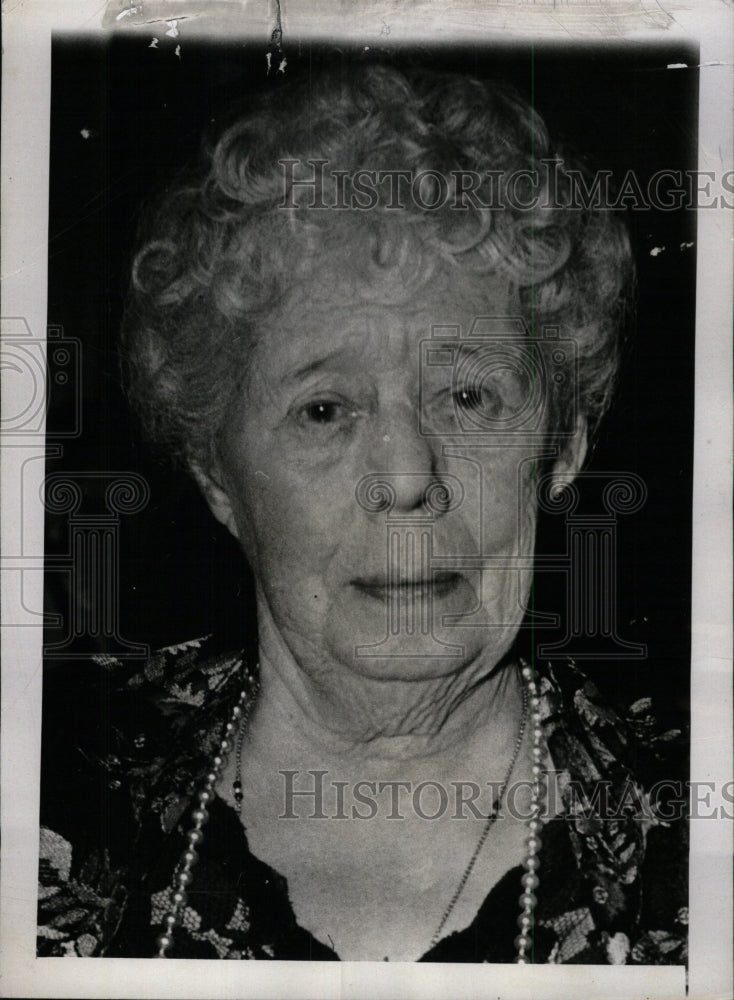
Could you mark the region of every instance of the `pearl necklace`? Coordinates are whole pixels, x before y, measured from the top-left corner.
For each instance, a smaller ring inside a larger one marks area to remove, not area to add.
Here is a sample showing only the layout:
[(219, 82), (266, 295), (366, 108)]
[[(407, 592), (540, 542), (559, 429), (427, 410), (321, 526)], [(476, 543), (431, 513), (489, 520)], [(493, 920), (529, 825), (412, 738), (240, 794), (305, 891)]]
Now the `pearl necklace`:
[[(499, 812), (506, 788), (516, 763), (524, 738), (529, 713), (533, 739), (530, 817), (527, 821), (528, 837), (526, 841), (527, 852), (522, 864), (525, 871), (521, 879), (523, 891), (520, 897), (519, 935), (515, 939), (518, 964), (526, 964), (533, 959), (527, 955), (532, 946), (533, 914), (539, 880), (538, 876), (542, 801), (543, 796), (542, 759), (543, 754), (540, 703), (532, 669), (523, 662), (521, 669), (523, 683), (523, 709), (520, 727), (509, 767), (494, 808), (488, 817), (477, 845), (431, 941), (430, 948), (435, 946), (473, 870), (478, 857)], [(209, 817), (208, 807), (231, 751), (233, 736), (237, 731), (236, 752), (236, 776), (233, 782), (233, 797), (239, 809), (244, 797), (240, 778), (242, 744), (251, 708), (257, 693), (258, 683), (252, 674), (246, 673), (245, 683), (219, 745), (191, 816), (195, 824), (187, 833), (187, 844), (175, 869), (172, 884), (172, 906), (163, 919), (163, 932), (157, 939), (157, 958), (166, 958), (173, 943), (174, 930), (181, 922), (187, 899), (187, 890), (193, 879), (192, 871), (198, 859), (198, 848), (204, 839), (203, 828)]]
[[(187, 834), (187, 845), (175, 869), (172, 885), (172, 906), (163, 919), (163, 932), (157, 939), (158, 950), (155, 957), (165, 958), (173, 942), (173, 929), (180, 923), (187, 900), (187, 890), (193, 878), (192, 870), (198, 860), (198, 848), (204, 838), (203, 827), (209, 819), (208, 805), (215, 793), (214, 789), (220, 779), (231, 750), (233, 736), (238, 727), (245, 728), (258, 686), (255, 677), (249, 673), (245, 673), (245, 685), (240, 694), (238, 702), (233, 709), (231, 718), (225, 726), (225, 731), (206, 777), (205, 785), (199, 793), (197, 806), (191, 814), (194, 824)], [(238, 774), (239, 792), (241, 796), (241, 785)]]
[(518, 965), (532, 962), (532, 953), (528, 959), (528, 949), (532, 951), (534, 919), (534, 911), (539, 880), (537, 872), (540, 862), (538, 856), (542, 843), (539, 833), (542, 827), (541, 816), (545, 786), (542, 780), (543, 772), (543, 740), (542, 717), (540, 710), (540, 700), (532, 668), (523, 662), (521, 673), (529, 694), (530, 718), (532, 729), (532, 776), (530, 816), (527, 822), (529, 835), (526, 841), (527, 852), (523, 864), (525, 871), (521, 879), (523, 890), (519, 900), (521, 912), (517, 922), (521, 932), (515, 939)]
[(477, 859), (501, 808), (506, 788), (513, 771), (525, 736), (528, 714), (528, 690), (524, 685), (522, 691), (523, 704), (519, 730), (507, 772), (494, 804), (488, 816), (477, 844), (467, 866), (432, 938), (430, 944), (431, 949), (437, 944), (441, 937), (442, 932), (471, 874)]

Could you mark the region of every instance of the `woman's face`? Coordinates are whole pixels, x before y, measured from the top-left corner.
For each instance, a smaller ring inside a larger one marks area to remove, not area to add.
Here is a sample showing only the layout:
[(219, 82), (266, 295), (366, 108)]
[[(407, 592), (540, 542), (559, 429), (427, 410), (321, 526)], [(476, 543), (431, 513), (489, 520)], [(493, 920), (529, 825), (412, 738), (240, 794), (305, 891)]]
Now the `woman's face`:
[[(253, 350), (247, 378), (221, 438), (218, 466), (204, 489), (215, 514), (238, 537), (257, 581), (261, 615), (267, 613), (298, 664), (319, 674), (327, 663), (373, 678), (430, 678), (456, 671), (485, 651), (490, 667), (505, 653), (517, 633), (530, 583), (536, 517), (532, 483), (542, 445), (537, 434), (542, 417), (532, 425), (535, 436), (508, 431), (507, 417), (526, 404), (530, 388), (508, 360), (507, 341), (500, 345), (504, 363), (493, 363), (498, 341), (466, 339), (475, 317), (509, 315), (509, 290), (502, 279), (484, 279), (482, 289), (457, 277), (438, 279), (416, 300), (396, 306), (372, 302), (331, 273), (314, 291), (297, 293), (267, 324)], [(393, 499), (389, 510), (374, 502), (383, 482)], [(453, 329), (422, 346), (437, 325), (460, 327), (461, 339)], [(454, 502), (443, 506), (435, 485), (444, 483), (453, 494)], [(456, 378), (459, 369), (477, 373), (475, 382)]]

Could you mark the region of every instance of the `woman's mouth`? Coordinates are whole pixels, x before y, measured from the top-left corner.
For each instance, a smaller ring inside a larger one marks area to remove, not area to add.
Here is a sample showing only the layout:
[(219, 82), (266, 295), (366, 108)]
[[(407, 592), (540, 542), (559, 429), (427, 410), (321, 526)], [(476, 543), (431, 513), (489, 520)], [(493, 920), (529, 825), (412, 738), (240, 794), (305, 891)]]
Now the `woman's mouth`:
[(453, 593), (463, 581), (463, 577), (458, 573), (448, 572), (438, 572), (427, 578), (393, 578), (383, 575), (356, 578), (349, 582), (353, 587), (365, 595), (384, 602), (386, 599), (401, 600), (405, 599), (414, 600), (441, 599)]

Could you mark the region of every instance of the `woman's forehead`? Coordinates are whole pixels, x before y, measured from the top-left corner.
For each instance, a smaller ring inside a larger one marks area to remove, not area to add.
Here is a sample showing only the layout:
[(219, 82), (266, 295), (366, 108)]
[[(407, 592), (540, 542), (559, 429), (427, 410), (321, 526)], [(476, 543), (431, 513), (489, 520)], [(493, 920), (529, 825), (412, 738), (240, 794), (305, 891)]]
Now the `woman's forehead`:
[(456, 267), (437, 277), (434, 282), (398, 299), (394, 291), (378, 284), (366, 285), (344, 278), (332, 272), (325, 281), (323, 275), (315, 282), (295, 288), (260, 330), (258, 353), (267, 357), (273, 365), (287, 367), (300, 361), (305, 367), (324, 359), (388, 351), (412, 350), (421, 339), (433, 336), (437, 327), (459, 328), (465, 334), (477, 317), (505, 318), (509, 315), (511, 299), (509, 282), (501, 275), (465, 275)]

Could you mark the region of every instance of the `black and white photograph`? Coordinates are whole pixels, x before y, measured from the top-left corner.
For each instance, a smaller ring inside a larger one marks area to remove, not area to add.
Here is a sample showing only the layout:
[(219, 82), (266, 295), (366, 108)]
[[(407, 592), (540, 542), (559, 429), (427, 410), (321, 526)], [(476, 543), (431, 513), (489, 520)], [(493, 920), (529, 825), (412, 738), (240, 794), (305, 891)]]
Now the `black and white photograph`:
[[(43, 273), (41, 332), (13, 286), (3, 314), (3, 370), (15, 407), (4, 420), (4, 503), (19, 503), (17, 543), (4, 544), (4, 644), (16, 658), (32, 633), (37, 651), (25, 690), (35, 690), (33, 768), (26, 766), (25, 870), (35, 877), (12, 940), (27, 970), (52, 968), (66, 996), (158, 996), (167, 975), (179, 996), (577, 996), (725, 996), (732, 886), (700, 890), (730, 876), (732, 801), (730, 702), (730, 485), (725, 474), (732, 388), (723, 381), (732, 289), (712, 304), (711, 274), (729, 253), (734, 177), (730, 147), (711, 157), (705, 40), (663, 25), (662, 7), (635, 33), (617, 10), (616, 34), (438, 30), (435, 17), (413, 34), (381, 8), (370, 33), (348, 23), (348, 10), (293, 31), (285, 3), (258, 8), (258, 31), (242, 29), (225, 2), (205, 32), (199, 3), (108, 4), (98, 30), (50, 31), (44, 127), (47, 175), (45, 246), (32, 250)], [(19, 820), (4, 794), (4, 825), (14, 839)], [(721, 961), (701, 970), (704, 934)], [(709, 65), (720, 74), (723, 113), (732, 67)], [(40, 995), (36, 972), (26, 971), (26, 996)]]

